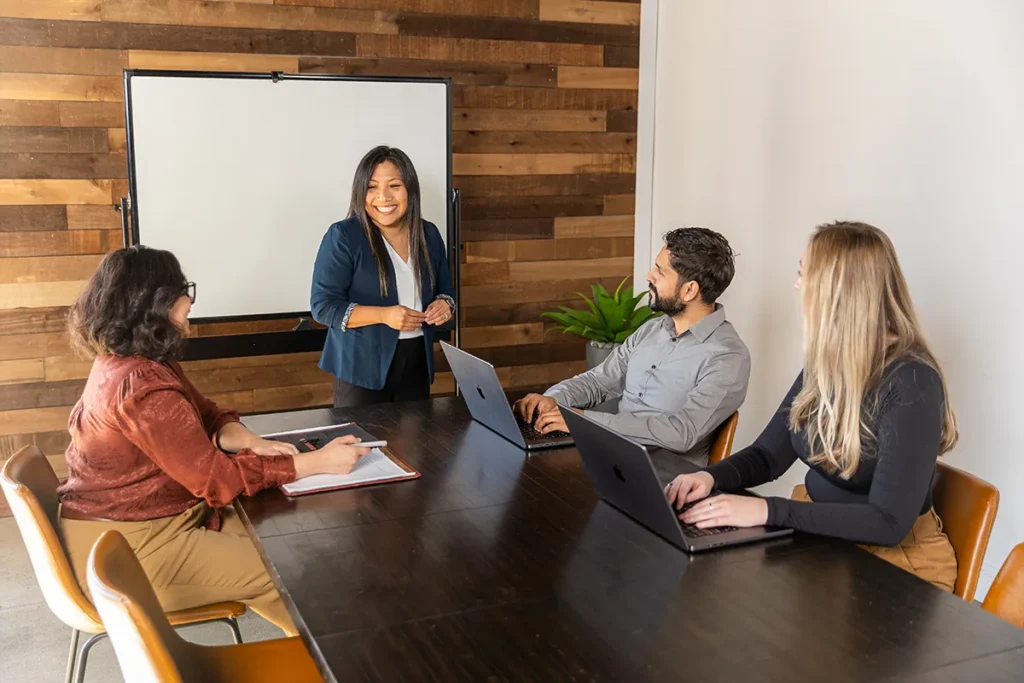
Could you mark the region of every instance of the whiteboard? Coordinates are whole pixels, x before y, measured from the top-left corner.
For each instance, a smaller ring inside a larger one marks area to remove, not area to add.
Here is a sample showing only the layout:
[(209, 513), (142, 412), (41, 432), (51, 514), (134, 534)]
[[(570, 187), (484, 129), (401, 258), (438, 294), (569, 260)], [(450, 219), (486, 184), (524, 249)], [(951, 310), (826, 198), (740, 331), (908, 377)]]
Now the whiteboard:
[(198, 283), (192, 318), (226, 318), (309, 312), (312, 267), (326, 228), (347, 215), (353, 176), (359, 159), (374, 146), (386, 144), (407, 152), (419, 174), (424, 219), (436, 224), (448, 245), (450, 196), (450, 109), (447, 79), (418, 80), (285, 76), (275, 82), (270, 75), (126, 72), (134, 241), (172, 252), (179, 258), (187, 278)]

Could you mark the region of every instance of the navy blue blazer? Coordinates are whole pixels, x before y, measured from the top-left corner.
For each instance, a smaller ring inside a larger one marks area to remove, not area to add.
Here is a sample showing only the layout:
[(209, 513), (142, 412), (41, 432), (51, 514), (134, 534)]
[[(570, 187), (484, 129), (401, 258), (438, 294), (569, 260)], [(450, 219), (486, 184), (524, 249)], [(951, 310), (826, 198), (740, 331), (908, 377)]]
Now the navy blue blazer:
[[(351, 217), (331, 225), (323, 238), (313, 269), (310, 310), (314, 319), (329, 328), (319, 367), (346, 382), (369, 389), (382, 389), (398, 343), (399, 331), (382, 323), (347, 330), (348, 319), (355, 305), (393, 306), (398, 304), (396, 277), (391, 260), (387, 259), (388, 295), (381, 297), (377, 269), (371, 246), (357, 217)], [(424, 220), (426, 245), (434, 276), (434, 285), (430, 286), (429, 277), (425, 268), (420, 267), (422, 300), (425, 307), (438, 298), (445, 298), (454, 306), (453, 292), (444, 242), (436, 226)], [(423, 337), (430, 380), (434, 377), (433, 348), (437, 327), (423, 324)]]

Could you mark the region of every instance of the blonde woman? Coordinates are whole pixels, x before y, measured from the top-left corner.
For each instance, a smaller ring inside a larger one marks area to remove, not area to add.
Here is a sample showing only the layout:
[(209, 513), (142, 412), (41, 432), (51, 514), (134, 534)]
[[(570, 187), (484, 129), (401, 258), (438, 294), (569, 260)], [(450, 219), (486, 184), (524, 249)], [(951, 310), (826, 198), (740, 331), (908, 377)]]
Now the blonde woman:
[[(880, 229), (861, 223), (837, 223), (818, 227), (806, 248), (796, 286), (801, 289), (805, 366), (771, 421), (753, 445), (698, 473), (678, 476), (665, 490), (676, 509), (698, 500), (681, 515), (681, 520), (699, 527), (777, 525), (862, 543), (867, 550), (949, 592), (956, 580), (956, 557), (931, 502), (937, 458), (956, 444), (957, 430), (941, 369), (924, 340), (893, 245)], [(792, 499), (710, 495), (713, 489), (732, 490), (760, 485), (779, 478), (798, 458), (809, 466), (804, 485), (796, 488)]]

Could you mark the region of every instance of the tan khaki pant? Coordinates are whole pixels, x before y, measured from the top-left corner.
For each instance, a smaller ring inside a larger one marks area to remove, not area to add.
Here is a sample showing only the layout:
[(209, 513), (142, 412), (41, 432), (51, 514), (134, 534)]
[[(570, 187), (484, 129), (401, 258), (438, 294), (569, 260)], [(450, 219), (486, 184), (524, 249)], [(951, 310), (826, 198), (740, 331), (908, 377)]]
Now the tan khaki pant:
[[(941, 521), (933, 508), (919, 516), (908, 535), (896, 546), (859, 545), (859, 547), (896, 566), (948, 592), (953, 592), (957, 576), (957, 564), (955, 552), (942, 528)], [(812, 502), (804, 485), (799, 485), (794, 488), (792, 495), (793, 500)]]
[(124, 536), (137, 555), (165, 611), (176, 611), (224, 601), (240, 601), (279, 627), (290, 637), (297, 632), (251, 540), (234, 511), (229, 508), (222, 511), (223, 523), (220, 531), (211, 531), (201, 526), (210, 508), (203, 502), (176, 516), (138, 522), (85, 521), (60, 519), (61, 528), (69, 558), (78, 581), (87, 595), (86, 570), (88, 556), (98, 537), (108, 530), (116, 530)]

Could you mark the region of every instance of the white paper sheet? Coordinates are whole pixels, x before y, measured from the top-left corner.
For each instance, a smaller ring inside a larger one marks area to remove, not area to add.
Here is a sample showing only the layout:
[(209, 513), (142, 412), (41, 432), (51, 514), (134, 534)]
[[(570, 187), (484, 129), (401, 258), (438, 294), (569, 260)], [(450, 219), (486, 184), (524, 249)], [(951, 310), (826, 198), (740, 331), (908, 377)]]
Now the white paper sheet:
[(411, 478), (417, 475), (413, 472), (409, 472), (398, 465), (393, 461), (378, 448), (374, 448), (368, 455), (360, 459), (353, 470), (348, 475), (320, 474), (306, 477), (281, 487), (287, 494), (294, 494), (361, 483), (368, 483), (376, 481), (400, 478)]

